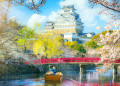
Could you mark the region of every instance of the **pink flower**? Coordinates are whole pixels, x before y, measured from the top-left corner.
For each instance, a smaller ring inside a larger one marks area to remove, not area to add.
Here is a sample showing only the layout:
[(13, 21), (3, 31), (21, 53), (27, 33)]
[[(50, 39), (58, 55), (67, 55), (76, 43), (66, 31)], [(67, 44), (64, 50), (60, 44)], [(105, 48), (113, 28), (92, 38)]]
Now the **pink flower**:
[(115, 23), (111, 26), (118, 27), (120, 25), (117, 23)]
[(99, 26), (97, 26), (96, 29), (100, 30), (102, 28)]
[(108, 25), (104, 27), (106, 30), (110, 30), (112, 27), (109, 25)]

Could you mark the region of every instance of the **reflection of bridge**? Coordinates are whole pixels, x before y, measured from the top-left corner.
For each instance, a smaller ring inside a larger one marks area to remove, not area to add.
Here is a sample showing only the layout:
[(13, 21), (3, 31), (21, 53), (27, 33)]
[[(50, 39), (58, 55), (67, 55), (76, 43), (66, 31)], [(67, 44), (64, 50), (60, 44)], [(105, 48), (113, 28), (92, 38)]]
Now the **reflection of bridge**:
[[(81, 65), (87, 64), (90, 65), (88, 64), (93, 64), (99, 62), (100, 60), (100, 58), (98, 57), (74, 57), (70, 58), (53, 58), (49, 59), (51, 58), (46, 59), (42, 59), (34, 60), (34, 64), (53, 64), (64, 63), (68, 63), (79, 64), (80, 70), (80, 82), (81, 80), (81, 76), (82, 72), (81, 69), (82, 69)], [(114, 63), (113, 74), (113, 82), (115, 78), (114, 74), (117, 74), (117, 64), (120, 64), (120, 60), (117, 60), (112, 63)], [(87, 71), (86, 70), (86, 66), (84, 69), (83, 67), (83, 72)], [(103, 62), (106, 63), (111, 63), (109, 61), (105, 61), (107, 62)], [(26, 64), (29, 64), (28, 60), (27, 62), (26, 60)]]
[[(42, 59), (34, 60), (34, 64), (51, 64), (64, 63), (81, 63), (79, 64), (84, 63), (88, 64), (92, 63), (92, 64), (96, 63), (101, 59), (98, 57), (73, 57), (71, 58), (53, 58), (49, 59), (51, 58), (46, 59)], [(120, 63), (120, 60), (117, 60), (113, 63), (117, 64)], [(26, 64), (29, 64), (28, 60), (27, 62), (26, 60)], [(107, 60), (105, 63), (109, 63)]]

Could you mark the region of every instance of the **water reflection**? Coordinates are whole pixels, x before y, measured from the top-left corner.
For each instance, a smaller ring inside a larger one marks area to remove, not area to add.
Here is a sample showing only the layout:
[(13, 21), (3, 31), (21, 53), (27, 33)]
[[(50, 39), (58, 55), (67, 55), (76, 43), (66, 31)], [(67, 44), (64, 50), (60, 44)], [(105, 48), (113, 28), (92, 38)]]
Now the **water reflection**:
[(45, 81), (45, 86), (62, 86), (62, 84), (63, 80), (62, 82), (58, 81)]
[[(79, 86), (81, 85), (86, 86), (84, 85), (93, 86), (99, 84), (102, 86), (102, 85), (105, 86), (120, 86), (120, 83), (117, 82), (120, 82), (120, 73), (119, 71), (117, 76), (116, 74), (115, 77), (114, 82), (116, 83), (112, 83), (113, 78), (112, 75), (112, 70), (110, 70), (107, 72), (103, 74), (101, 73), (97, 73), (96, 70), (87, 70), (87, 73), (83, 73), (80, 75), (81, 74), (77, 71), (67, 71), (64, 73), (64, 77), (62, 82), (48, 81), (46, 81), (42, 79), (45, 76), (41, 75), (22, 75), (22, 78), (21, 76), (17, 76), (19, 78), (17, 78), (18, 80), (1, 81), (0, 82), (0, 86)], [(16, 76), (11, 76), (11, 77), (15, 77)], [(113, 85), (113, 84), (117, 84), (118, 85)]]

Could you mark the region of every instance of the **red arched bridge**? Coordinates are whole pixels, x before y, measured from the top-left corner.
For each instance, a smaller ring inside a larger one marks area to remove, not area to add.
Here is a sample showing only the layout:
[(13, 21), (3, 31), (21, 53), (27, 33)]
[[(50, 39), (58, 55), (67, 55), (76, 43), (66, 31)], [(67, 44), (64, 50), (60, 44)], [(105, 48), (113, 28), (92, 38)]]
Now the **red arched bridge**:
[[(51, 64), (64, 63), (96, 63), (101, 59), (98, 57), (73, 57), (69, 58), (54, 58), (40, 59), (34, 60), (34, 64)], [(117, 61), (113, 62), (117, 64), (120, 63), (120, 60), (116, 60)], [(29, 61), (26, 61), (26, 64), (29, 64)], [(111, 63), (108, 61), (104, 62), (107, 63)]]

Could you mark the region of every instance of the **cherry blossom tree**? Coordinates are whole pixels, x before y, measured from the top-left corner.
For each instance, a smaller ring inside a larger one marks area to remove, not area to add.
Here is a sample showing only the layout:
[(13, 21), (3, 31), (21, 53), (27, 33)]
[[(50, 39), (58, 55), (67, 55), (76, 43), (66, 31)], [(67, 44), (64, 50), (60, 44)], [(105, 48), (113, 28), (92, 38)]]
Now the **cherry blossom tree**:
[(40, 8), (45, 4), (47, 0), (12, 0), (12, 3), (17, 5), (21, 5), (33, 10), (40, 11)]
[[(105, 35), (101, 34), (100, 33), (100, 37), (99, 40), (97, 44), (100, 45), (104, 45), (104, 46), (98, 49), (93, 50), (88, 53), (91, 54), (100, 54), (101, 58), (101, 60), (97, 63), (103, 63), (104, 65), (103, 64), (103, 69), (101, 70), (97, 70), (100, 71), (104, 71), (108, 70), (108, 69), (113, 67), (114, 62), (116, 62), (116, 60), (120, 59), (120, 0), (89, 0), (90, 4), (91, 2), (92, 8), (94, 5), (98, 5), (98, 4), (103, 6), (106, 9), (101, 9), (99, 12), (99, 14), (104, 14), (105, 16), (109, 16), (112, 18), (108, 21), (110, 22), (107, 22), (105, 27), (102, 29), (106, 29), (107, 31), (107, 33)], [(110, 30), (111, 28), (115, 28), (117, 29), (112, 31), (114, 32), (110, 33)], [(99, 26), (97, 27), (95, 28), (99, 30), (102, 28)], [(106, 62), (110, 64), (108, 64), (104, 63)]]
[[(3, 57), (8, 59), (11, 58), (16, 58), (20, 56), (23, 57), (27, 57), (23, 52), (18, 49), (18, 46), (15, 45), (15, 36), (17, 36), (17, 32), (15, 31), (18, 29), (20, 29), (24, 26), (19, 25), (16, 20), (15, 18), (9, 19), (7, 19), (7, 15), (10, 7), (11, 7), (11, 5), (15, 6), (18, 5), (26, 7), (30, 10), (34, 10), (38, 12), (40, 12), (40, 7), (41, 7), (45, 4), (46, 0), (0, 0), (0, 40), (1, 38), (0, 43), (0, 57)], [(14, 20), (16, 21), (13, 21)]]
[[(120, 0), (88, 0), (90, 3), (92, 8), (93, 7), (96, 5), (100, 5), (104, 7), (104, 9), (100, 9), (99, 14), (100, 15), (101, 14), (105, 14), (103, 15), (108, 16), (112, 17), (108, 20), (110, 21), (106, 23), (109, 24), (110, 24), (114, 22), (119, 20), (120, 22)], [(98, 29), (99, 29), (99, 28), (98, 27)]]
[(94, 7), (92, 6), (99, 4), (108, 9), (112, 10), (116, 12), (119, 12), (120, 14), (120, 0), (89, 0), (90, 4), (91, 3), (93, 4), (90, 6)]
[[(111, 68), (114, 63), (115, 61), (116, 63), (116, 60), (120, 59), (120, 32), (120, 27), (118, 27), (119, 29), (113, 30), (113, 31), (111, 34), (108, 29), (107, 32), (105, 35), (101, 34), (100, 33), (100, 38), (97, 44), (100, 45), (104, 45), (102, 48), (96, 49), (89, 52), (89, 54), (100, 54), (101, 56), (101, 60), (96, 64), (101, 63), (103, 63), (104, 65), (104, 71), (105, 71), (110, 68)], [(104, 62), (110, 63), (108, 64), (104, 64), (106, 63)]]
[(0, 0), (0, 21), (1, 19), (0, 23), (0, 27), (4, 26), (6, 23), (7, 19), (7, 15), (8, 11), (11, 6), (12, 5), (17, 6), (18, 5), (26, 7), (31, 10), (33, 10), (39, 13), (40, 12), (40, 8), (45, 4), (47, 0)]

